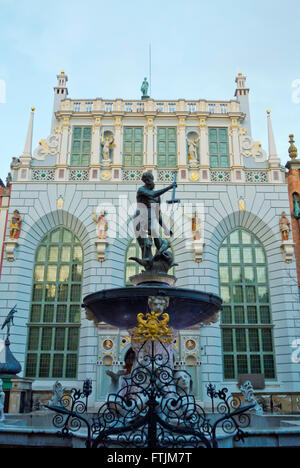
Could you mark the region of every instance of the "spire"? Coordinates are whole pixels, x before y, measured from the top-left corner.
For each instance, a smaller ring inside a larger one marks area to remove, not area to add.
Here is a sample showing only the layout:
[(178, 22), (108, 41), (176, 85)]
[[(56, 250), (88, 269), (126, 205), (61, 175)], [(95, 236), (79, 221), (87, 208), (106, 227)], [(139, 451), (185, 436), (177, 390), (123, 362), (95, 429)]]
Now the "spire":
[(271, 111), (267, 110), (268, 122), (268, 132), (269, 152), (269, 157), (268, 161), (270, 167), (279, 167), (280, 163), (280, 158), (278, 157), (275, 140), (274, 135), (271, 118)]
[(57, 84), (55, 88), (54, 86), (54, 98), (53, 113), (51, 127), (51, 133), (53, 133), (57, 124), (56, 116), (55, 113), (61, 109), (61, 101), (67, 98), (68, 94), (68, 90), (67, 85), (68, 77), (65, 72), (66, 71), (61, 71), (57, 76)]
[(235, 82), (237, 86), (236, 87), (235, 96), (240, 105), (240, 112), (244, 113), (245, 117), (243, 123), (243, 127), (246, 129), (247, 133), (250, 137), (252, 136), (251, 127), (250, 109), (249, 104), (249, 95), (250, 89), (246, 87), (246, 77), (240, 72), (236, 78)]
[(248, 88), (246, 88), (246, 76), (242, 75), (244, 74), (240, 72), (236, 78), (235, 83), (236, 81), (237, 87), (235, 93), (235, 97), (244, 96), (245, 96), (249, 95), (250, 89)]
[(29, 124), (26, 141), (24, 151), (20, 159), (21, 162), (25, 163), (30, 161), (32, 157), (32, 145), (33, 131), (34, 113), (35, 109), (33, 106), (31, 109), (31, 113), (30, 117)]

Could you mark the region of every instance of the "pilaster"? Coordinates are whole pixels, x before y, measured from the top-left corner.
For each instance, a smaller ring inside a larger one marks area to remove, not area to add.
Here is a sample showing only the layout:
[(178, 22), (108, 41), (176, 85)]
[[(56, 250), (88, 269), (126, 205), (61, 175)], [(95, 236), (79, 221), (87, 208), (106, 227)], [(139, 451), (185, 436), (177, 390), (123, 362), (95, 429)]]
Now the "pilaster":
[(206, 119), (200, 119), (199, 127), (200, 135), (200, 164), (201, 168), (209, 168), (210, 166), (209, 155), (209, 151), (208, 132), (207, 123)]
[(178, 116), (179, 120), (178, 126), (177, 129), (177, 141), (178, 149), (177, 147), (178, 155), (178, 166), (181, 167), (187, 167), (187, 162), (186, 141), (186, 117), (184, 116)]
[(101, 134), (101, 129), (102, 123), (101, 125), (101, 120), (98, 116), (95, 120), (93, 127), (92, 133), (91, 162), (91, 166), (100, 166), (99, 160), (100, 158), (100, 154)]
[(113, 166), (121, 168), (123, 163), (122, 159), (123, 155), (122, 147), (123, 141), (123, 127), (122, 118), (118, 115), (115, 119), (114, 128), (115, 126), (115, 132), (114, 136), (115, 140), (115, 146), (114, 151)]
[(61, 126), (62, 135), (61, 140), (61, 148), (59, 154), (58, 152), (57, 166), (67, 166), (68, 162), (68, 151), (69, 145), (70, 127), (71, 129), (70, 120), (70, 115), (66, 115), (63, 119)]

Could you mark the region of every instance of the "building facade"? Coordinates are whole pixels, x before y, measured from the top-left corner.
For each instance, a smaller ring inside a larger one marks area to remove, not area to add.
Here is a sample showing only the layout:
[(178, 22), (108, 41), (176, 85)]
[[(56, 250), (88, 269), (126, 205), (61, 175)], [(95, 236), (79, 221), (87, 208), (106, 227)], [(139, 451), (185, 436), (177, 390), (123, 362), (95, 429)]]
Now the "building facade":
[(6, 187), (0, 178), (0, 280), (1, 278), (1, 273), (4, 256), (4, 244), (7, 222), (8, 218), (8, 214), (10, 195), (10, 185), (9, 181)]
[[(150, 98), (137, 100), (73, 99), (68, 98), (67, 75), (61, 71), (54, 92), (54, 106), (50, 136), (40, 142), (32, 152), (34, 112), (32, 108), (24, 152), (12, 165), (12, 179), (9, 221), (18, 209), (21, 222), (20, 235), (4, 257), (0, 287), (0, 318), (16, 303), (18, 310), (12, 337), (12, 350), (23, 366), (23, 376), (34, 380), (33, 387), (36, 395), (49, 391), (57, 379), (66, 387), (78, 386), (86, 378), (93, 379), (95, 405), (104, 400), (113, 383), (107, 372), (129, 371), (132, 358), (129, 332), (89, 321), (81, 307), (83, 297), (98, 290), (130, 286), (129, 278), (139, 270), (130, 260), (138, 251), (129, 219), (134, 214), (136, 195), (144, 171), (152, 171), (158, 188), (170, 184), (178, 171), (178, 187), (176, 195), (182, 203), (167, 214), (176, 229), (172, 245), (176, 263), (177, 286), (220, 294), (225, 304), (218, 323), (178, 332), (174, 359), (177, 367), (185, 368), (192, 376), (194, 393), (199, 401), (208, 401), (206, 384), (225, 385), (236, 393), (239, 374), (264, 374), (267, 392), (300, 392), (300, 367), (291, 358), (294, 340), (300, 337), (300, 322), (296, 267), (292, 240), (282, 239), (279, 224), (283, 212), (289, 213), (289, 198), (284, 169), (277, 155), (270, 114), (268, 118), (269, 152), (252, 138), (248, 90), (245, 76), (238, 74), (234, 99), (220, 102), (203, 100), (156, 101)], [(13, 241), (7, 224), (5, 242)]]

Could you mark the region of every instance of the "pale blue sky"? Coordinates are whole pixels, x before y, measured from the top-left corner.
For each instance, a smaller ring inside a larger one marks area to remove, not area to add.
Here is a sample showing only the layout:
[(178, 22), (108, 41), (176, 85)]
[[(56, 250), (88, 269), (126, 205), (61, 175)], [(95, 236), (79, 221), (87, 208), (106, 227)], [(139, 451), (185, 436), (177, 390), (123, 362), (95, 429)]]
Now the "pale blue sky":
[(299, 28), (300, 0), (252, 0), (247, 2), (231, 0), (154, 0), (147, 2), (132, 0), (113, 1), (93, 0), (0, 0), (0, 79), (6, 82), (6, 103), (0, 103), (0, 177), (5, 180), (12, 156), (19, 156), (23, 152), (31, 105), (36, 107), (34, 135), (34, 146), (49, 134), (56, 74), (63, 69), (69, 76), (70, 98), (139, 98), (141, 82), (148, 73), (148, 49), (150, 40), (152, 45), (152, 97), (156, 99), (198, 98), (211, 99), (230, 99), (234, 96), (236, 74), (240, 71), (247, 75), (247, 83), (251, 90), (250, 101), (253, 136), (267, 147), (267, 129), (266, 110), (271, 108), (278, 153), (283, 163), (287, 162), (288, 134), (294, 133), (300, 150), (300, 103), (292, 102), (293, 80), (300, 79), (300, 37)]

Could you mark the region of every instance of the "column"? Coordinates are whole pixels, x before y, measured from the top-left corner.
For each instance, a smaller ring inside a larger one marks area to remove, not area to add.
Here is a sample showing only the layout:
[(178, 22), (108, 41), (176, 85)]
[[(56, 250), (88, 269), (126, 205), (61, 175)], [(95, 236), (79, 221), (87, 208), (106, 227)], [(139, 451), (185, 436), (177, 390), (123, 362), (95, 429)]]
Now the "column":
[(201, 168), (208, 168), (210, 167), (209, 154), (209, 150), (208, 133), (207, 124), (205, 119), (201, 119), (199, 124), (200, 138), (200, 164)]
[(177, 130), (177, 134), (178, 136), (177, 141), (178, 149), (177, 147), (178, 161), (178, 166), (181, 167), (187, 167), (187, 162), (186, 141), (186, 128), (185, 117), (179, 117), (179, 122)]
[(148, 117), (148, 119), (147, 123), (145, 127), (146, 133), (146, 158), (144, 162), (145, 166), (150, 168), (154, 167), (154, 125), (153, 118)]
[(65, 117), (61, 125), (61, 129), (62, 133), (61, 142), (60, 152), (58, 153), (57, 162), (57, 166), (67, 166), (68, 156), (69, 139), (70, 131), (70, 122), (69, 117)]
[(123, 153), (122, 149), (123, 139), (122, 137), (123, 133), (123, 124), (121, 120), (121, 117), (116, 117), (114, 125), (115, 129), (114, 139), (115, 139), (114, 145), (113, 160), (113, 166), (116, 167), (116, 166), (121, 168), (123, 164), (123, 159), (122, 161)]
[(101, 133), (101, 118), (97, 117), (93, 126), (92, 137), (91, 157), (91, 161), (90, 165), (93, 166), (99, 166), (100, 158)]
[(236, 119), (233, 119), (230, 128), (231, 132), (232, 146), (232, 160), (231, 162), (233, 167), (239, 167), (239, 169), (242, 165), (240, 150), (239, 137), (239, 131), (240, 125), (238, 124)]

